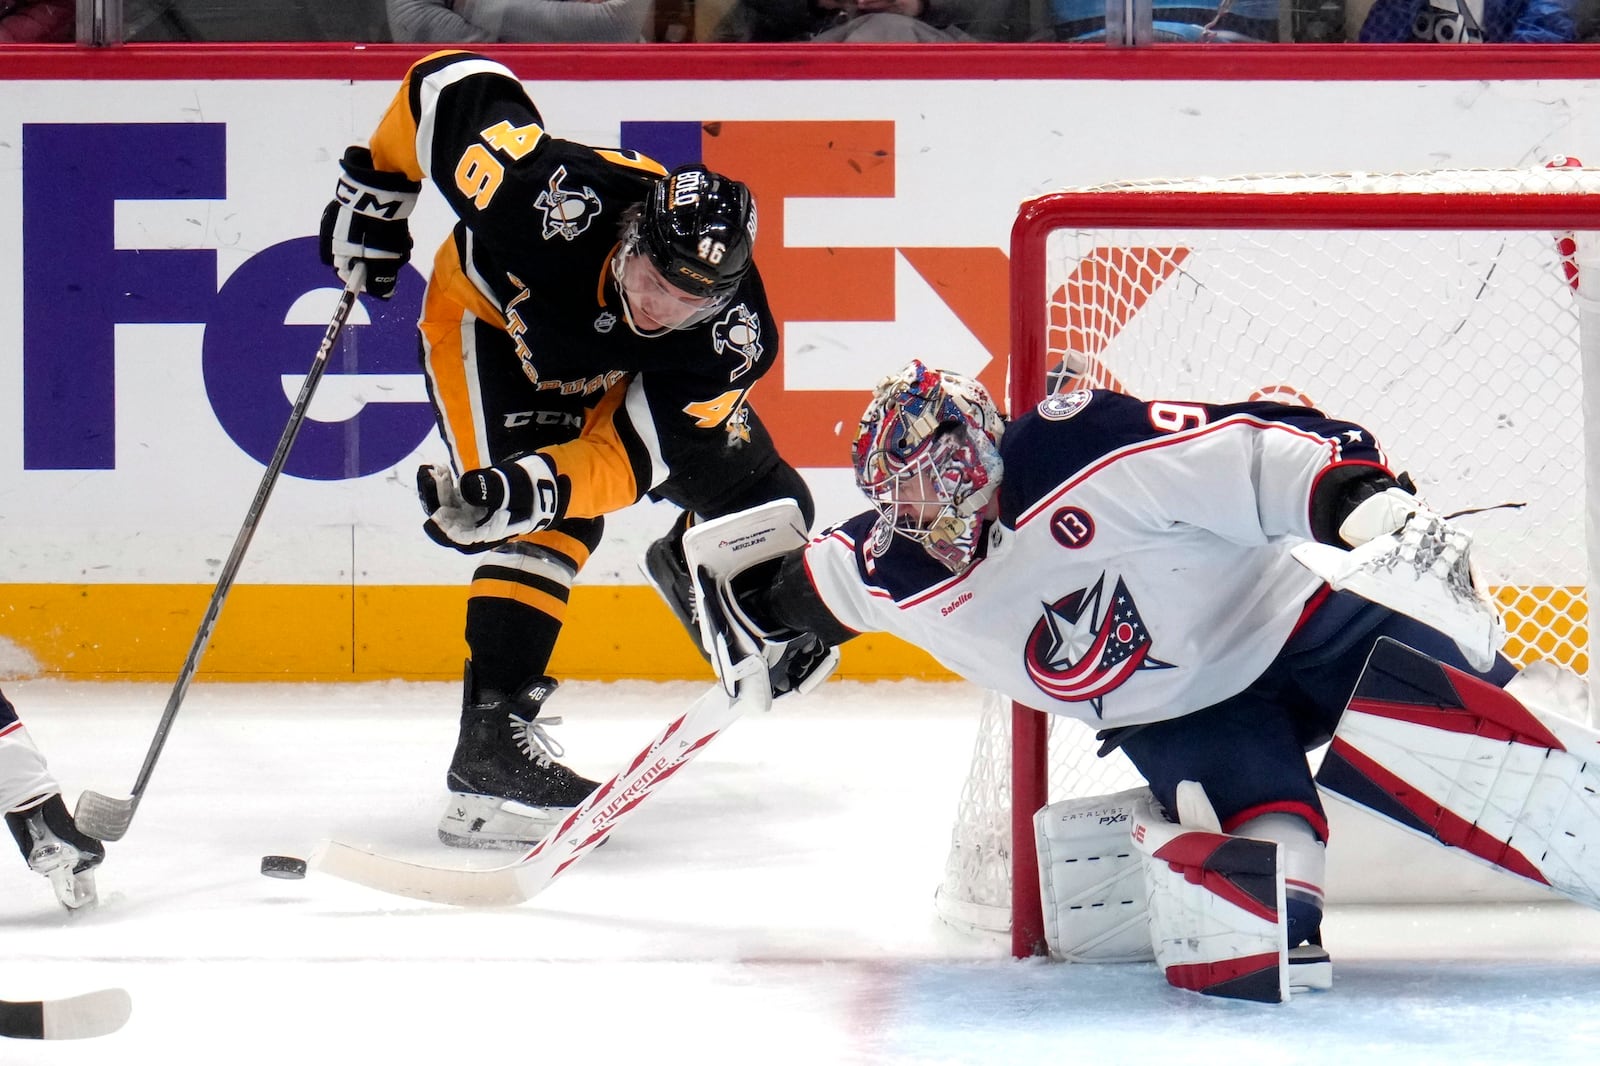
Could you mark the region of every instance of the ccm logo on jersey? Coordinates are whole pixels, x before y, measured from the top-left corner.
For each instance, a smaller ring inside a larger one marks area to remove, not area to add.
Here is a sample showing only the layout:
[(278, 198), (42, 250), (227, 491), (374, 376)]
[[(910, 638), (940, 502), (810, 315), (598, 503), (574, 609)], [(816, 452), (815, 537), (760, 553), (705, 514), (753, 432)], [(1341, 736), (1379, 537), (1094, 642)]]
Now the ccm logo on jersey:
[(550, 426), (563, 426), (573, 428), (581, 428), (583, 420), (581, 415), (573, 412), (551, 411), (523, 411), (509, 413), (504, 416), (503, 427), (510, 429), (531, 425)]

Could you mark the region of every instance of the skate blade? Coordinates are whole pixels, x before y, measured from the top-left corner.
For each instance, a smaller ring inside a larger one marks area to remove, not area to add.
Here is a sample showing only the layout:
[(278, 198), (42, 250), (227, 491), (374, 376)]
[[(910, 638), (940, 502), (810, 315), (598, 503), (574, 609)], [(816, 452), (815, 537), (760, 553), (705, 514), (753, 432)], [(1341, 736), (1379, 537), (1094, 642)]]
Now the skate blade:
[(473, 849), (524, 850), (539, 842), (570, 813), (572, 807), (537, 807), (495, 797), (453, 792), (438, 826), (439, 840), (448, 846)]

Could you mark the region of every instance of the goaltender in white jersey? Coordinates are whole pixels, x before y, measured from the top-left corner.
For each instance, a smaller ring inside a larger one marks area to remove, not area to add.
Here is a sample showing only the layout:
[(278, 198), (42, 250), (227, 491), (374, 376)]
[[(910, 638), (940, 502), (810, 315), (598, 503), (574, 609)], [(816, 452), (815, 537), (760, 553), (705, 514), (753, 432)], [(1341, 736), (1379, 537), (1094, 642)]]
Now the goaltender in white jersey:
[(96, 902), (94, 869), (105, 857), (102, 843), (79, 832), (61, 797), (60, 787), (11, 703), (0, 692), (0, 812), (30, 868), (48, 878), (61, 904), (73, 910)]
[[(1092, 815), (1120, 835), (1099, 858), (1141, 853), (1146, 889), (1126, 893), (1150, 904), (1150, 943), (1172, 984), (1216, 994), (1273, 1001), (1332, 980), (1320, 936), (1326, 819), (1317, 784), (1412, 829), (1594, 906), (1600, 903), (1600, 805), (1530, 802), (1506, 789), (1566, 789), (1600, 757), (1600, 737), (1570, 722), (1548, 726), (1501, 690), (1524, 677), (1497, 651), (1505, 632), (1470, 572), (1470, 537), (1425, 507), (1364, 427), (1300, 405), (1150, 401), (1098, 389), (1055, 395), (1008, 423), (978, 382), (913, 363), (878, 386), (853, 444), (856, 482), (875, 506), (789, 551), (698, 570), (702, 638), (725, 680), (748, 654), (765, 656), (775, 694), (812, 689), (825, 650), (865, 631), (890, 632), (924, 648), (966, 678), (1032, 707), (1081, 719), (1101, 729), (1102, 753), (1120, 747), (1149, 783), (1148, 793), (1092, 799)], [(1526, 758), (1535, 767), (1554, 767), (1557, 756), (1574, 761), (1566, 778), (1537, 770), (1468, 782), (1423, 779), (1437, 767)], [(749, 511), (752, 543), (782, 515)], [(1315, 780), (1305, 753), (1334, 741)], [(719, 542), (737, 544), (741, 531), (724, 520)], [(1481, 733), (1490, 752), (1459, 750)], [(1498, 826), (1486, 811), (1524, 812)], [(1095, 908), (1062, 904), (1074, 921)]]
[(928, 651), (962, 676), (1022, 703), (1108, 726), (1139, 724), (1183, 715), (1234, 694), (1266, 668), (1307, 613), (1322, 582), (1289, 554), (1296, 539), (1313, 539), (1313, 490), (1381, 479), (1387, 474), (1377, 445), (1363, 429), (1307, 409), (1262, 404), (1214, 405), (1144, 402), (1117, 393), (1080, 391), (1053, 397), (1008, 429), (1001, 444), (1007, 474), (994, 501), (998, 519), (973, 532), (972, 562), (954, 573), (877, 512), (862, 514), (830, 530), (806, 552), (807, 569), (823, 602), (840, 623), (856, 631), (889, 630)]

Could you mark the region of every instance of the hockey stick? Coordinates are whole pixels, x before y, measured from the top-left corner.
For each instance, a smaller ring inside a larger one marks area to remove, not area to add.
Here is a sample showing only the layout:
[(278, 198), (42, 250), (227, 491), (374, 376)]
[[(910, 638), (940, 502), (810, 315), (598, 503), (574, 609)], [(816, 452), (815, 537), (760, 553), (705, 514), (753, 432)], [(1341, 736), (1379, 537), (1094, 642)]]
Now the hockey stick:
[(51, 1040), (94, 1038), (114, 1032), (122, 1027), (131, 1014), (131, 999), (125, 989), (111, 988), (62, 999), (15, 1002), (0, 1000), (0, 1037)]
[(357, 263), (352, 270), (281, 436), (212, 593), (211, 598), (173, 688), (134, 785), (127, 798), (114, 798), (88, 790), (81, 793), (73, 817), (80, 831), (104, 841), (120, 840), (126, 833), (168, 737), (174, 719), (183, 700), (271, 494), (304, 421), (313, 394), (365, 280), (365, 264)]
[(459, 906), (501, 906), (519, 904), (534, 897), (594, 849), (658, 787), (696, 756), (722, 731), (748, 710), (769, 708), (772, 696), (765, 660), (755, 655), (739, 664), (735, 695), (729, 698), (720, 682), (697, 700), (684, 714), (667, 725), (625, 768), (602, 785), (518, 861), (494, 868), (468, 869), (438, 867), (385, 856), (336, 841), (324, 841), (309, 858), (308, 867), (390, 894)]

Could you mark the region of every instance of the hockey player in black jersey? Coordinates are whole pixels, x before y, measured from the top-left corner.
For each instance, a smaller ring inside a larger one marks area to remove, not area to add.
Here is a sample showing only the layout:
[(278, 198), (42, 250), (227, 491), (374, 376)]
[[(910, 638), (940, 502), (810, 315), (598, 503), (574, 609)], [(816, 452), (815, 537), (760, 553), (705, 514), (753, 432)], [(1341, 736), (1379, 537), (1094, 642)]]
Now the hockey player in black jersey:
[(472, 581), (466, 621), (468, 649), (459, 742), (447, 775), (451, 800), (439, 827), (442, 840), (460, 846), (521, 846), (537, 839), (596, 786), (562, 764), (541, 712), (557, 685), (546, 673), (575, 577), (601, 539), (604, 515), (648, 496), (681, 506), (680, 522), (647, 552), (648, 575), (683, 621), (689, 620), (680, 538), (687, 524), (778, 498), (795, 498), (811, 520), (810, 492), (780, 455), (750, 404), (750, 389), (773, 366), (779, 337), (753, 257), (758, 213), (746, 186), (695, 164), (671, 172), (636, 152), (590, 147), (551, 136), (524, 88), (507, 68), (478, 54), (444, 51), (413, 66), (366, 147), (350, 147), (320, 231), (323, 257), (344, 278), (362, 262), (372, 295), (390, 296), (412, 246), (406, 221), (427, 178), (442, 192), (459, 221), (434, 258), (420, 323), (422, 363), (451, 466), (423, 467), (417, 478), (429, 535), (443, 545), (485, 556)]

